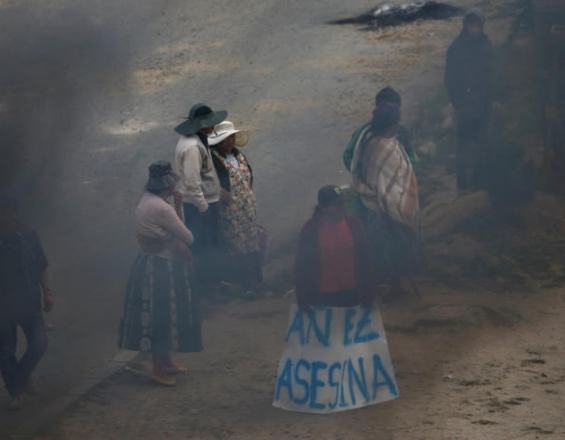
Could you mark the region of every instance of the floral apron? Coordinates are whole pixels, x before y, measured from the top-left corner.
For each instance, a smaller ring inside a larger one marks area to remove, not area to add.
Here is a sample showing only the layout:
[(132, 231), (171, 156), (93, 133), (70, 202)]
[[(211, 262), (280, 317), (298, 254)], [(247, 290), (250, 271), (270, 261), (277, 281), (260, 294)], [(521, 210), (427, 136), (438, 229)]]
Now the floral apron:
[(227, 203), (221, 203), (220, 214), (220, 229), (228, 247), (228, 251), (232, 254), (249, 254), (259, 251), (259, 231), (257, 225), (256, 202), (252, 187), (252, 175), (246, 159), (242, 154), (236, 155), (237, 163), (221, 158), (229, 174), (231, 190), (230, 193), (230, 201)]

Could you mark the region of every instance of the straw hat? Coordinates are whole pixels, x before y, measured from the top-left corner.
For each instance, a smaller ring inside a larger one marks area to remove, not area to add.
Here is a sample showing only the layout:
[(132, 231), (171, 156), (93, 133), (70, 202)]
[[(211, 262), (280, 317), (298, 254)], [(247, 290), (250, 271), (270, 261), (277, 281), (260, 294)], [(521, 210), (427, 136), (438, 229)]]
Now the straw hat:
[(145, 188), (149, 191), (162, 191), (171, 188), (175, 186), (179, 178), (173, 171), (170, 162), (163, 161), (159, 161), (150, 165), (149, 170), (149, 177)]
[(224, 140), (233, 135), (235, 135), (235, 143), (237, 147), (243, 147), (247, 145), (249, 137), (247, 132), (235, 129), (235, 127), (233, 123), (229, 121), (224, 121), (214, 126), (214, 131), (208, 138), (209, 145), (213, 146), (220, 144)]

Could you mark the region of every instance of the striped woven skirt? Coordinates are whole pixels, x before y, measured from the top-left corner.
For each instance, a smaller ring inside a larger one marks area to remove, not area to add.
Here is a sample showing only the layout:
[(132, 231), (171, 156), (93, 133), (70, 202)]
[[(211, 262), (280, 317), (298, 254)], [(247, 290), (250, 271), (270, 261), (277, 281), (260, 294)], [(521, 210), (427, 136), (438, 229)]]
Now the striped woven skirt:
[(184, 262), (172, 260), (157, 256), (140, 253), (133, 266), (128, 283), (119, 334), (119, 347), (124, 349), (159, 353), (176, 352), (198, 352), (202, 350), (201, 324), (198, 300), (191, 289), (190, 270)]

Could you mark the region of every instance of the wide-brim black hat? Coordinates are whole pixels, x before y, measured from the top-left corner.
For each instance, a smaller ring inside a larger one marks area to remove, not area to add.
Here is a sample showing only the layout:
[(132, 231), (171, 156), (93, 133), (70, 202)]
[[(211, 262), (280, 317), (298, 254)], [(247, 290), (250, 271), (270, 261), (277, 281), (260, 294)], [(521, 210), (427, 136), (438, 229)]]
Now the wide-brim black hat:
[(186, 136), (194, 135), (204, 128), (212, 128), (216, 125), (224, 121), (227, 117), (227, 111), (213, 111), (208, 105), (199, 103), (192, 107), (190, 111), (187, 119), (176, 127), (175, 126), (175, 131), (180, 134)]

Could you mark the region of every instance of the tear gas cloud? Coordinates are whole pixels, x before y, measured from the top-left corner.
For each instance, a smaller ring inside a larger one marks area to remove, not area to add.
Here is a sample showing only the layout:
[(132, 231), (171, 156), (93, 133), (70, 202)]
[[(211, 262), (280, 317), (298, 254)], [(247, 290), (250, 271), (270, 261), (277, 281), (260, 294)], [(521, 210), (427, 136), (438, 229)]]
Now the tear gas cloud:
[(102, 21), (96, 23), (89, 11), (74, 1), (72, 8), (63, 8), (58, 3), (48, 6), (42, 3), (26, 0), (0, 7), (0, 26), (2, 33), (0, 40), (0, 58), (3, 64), (0, 73), (0, 189), (16, 195), (42, 199), (45, 195), (40, 188), (50, 185), (69, 162), (78, 145), (70, 145), (69, 134), (81, 129), (92, 115), (94, 109), (93, 100), (96, 96), (108, 93), (121, 75), (126, 74), (128, 69), (128, 58), (123, 38), (118, 34), (117, 29)]

